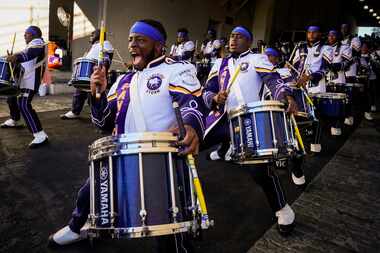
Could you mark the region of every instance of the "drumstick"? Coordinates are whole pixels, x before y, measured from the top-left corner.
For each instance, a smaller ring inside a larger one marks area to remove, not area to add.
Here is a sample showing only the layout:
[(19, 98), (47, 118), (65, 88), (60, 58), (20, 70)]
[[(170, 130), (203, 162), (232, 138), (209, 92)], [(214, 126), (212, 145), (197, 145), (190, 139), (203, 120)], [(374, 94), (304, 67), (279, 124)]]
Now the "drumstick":
[[(314, 106), (313, 102), (306, 92), (302, 86), (299, 86), (299, 87), (305, 96), (307, 101), (310, 105)], [(286, 61), (286, 62), (291, 69), (295, 71), (298, 75), (299, 76), (302, 74), (288, 61)]]
[[(208, 222), (208, 214), (205, 200), (203, 192), (201, 185), (196, 168), (194, 158), (192, 154), (187, 154), (186, 158), (186, 162), (187, 164), (191, 170), (193, 178), (193, 182), (196, 194), (199, 201), (202, 218), (202, 225), (207, 228), (209, 226)], [(183, 121), (180, 111), (179, 106), (177, 102), (173, 102), (173, 106), (175, 113), (176, 119), (178, 123), (179, 131), (179, 140), (183, 140), (186, 134), (186, 132)]]
[(295, 134), (299, 144), (300, 144), (302, 150), (305, 155), (306, 153), (305, 148), (303, 142), (299, 129), (297, 123), (293, 114), (290, 115), (290, 116), (292, 124), (293, 124), (295, 130)]
[[(100, 49), (98, 59), (98, 67), (102, 68), (103, 67), (104, 53), (104, 41), (105, 27), (105, 23), (103, 19), (101, 22), (100, 39)], [(99, 86), (97, 86), (96, 89), (96, 99), (100, 99), (101, 95), (99, 91)]]
[(236, 69), (233, 75), (226, 91), (228, 96), (229, 92), (230, 93), (231, 88), (235, 81), (237, 77), (241, 70), (241, 68), (240, 64), (239, 64)]
[[(13, 55), (13, 52), (16, 38), (16, 34), (15, 32), (12, 39), (12, 42), (11, 53), (9, 54)], [(12, 77), (13, 81), (15, 81), (13, 68), (11, 62), (9, 62), (9, 66), (11, 74), (11, 79)]]

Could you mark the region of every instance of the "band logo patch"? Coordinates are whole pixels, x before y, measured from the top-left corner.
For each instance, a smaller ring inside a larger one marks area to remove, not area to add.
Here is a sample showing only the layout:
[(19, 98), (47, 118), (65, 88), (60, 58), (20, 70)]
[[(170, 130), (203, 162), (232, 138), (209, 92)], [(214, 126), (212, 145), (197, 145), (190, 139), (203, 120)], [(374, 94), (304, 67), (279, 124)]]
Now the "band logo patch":
[(146, 93), (153, 95), (158, 93), (160, 92), (159, 88), (161, 87), (162, 83), (163, 76), (159, 74), (155, 74), (150, 77), (147, 82), (147, 88)]

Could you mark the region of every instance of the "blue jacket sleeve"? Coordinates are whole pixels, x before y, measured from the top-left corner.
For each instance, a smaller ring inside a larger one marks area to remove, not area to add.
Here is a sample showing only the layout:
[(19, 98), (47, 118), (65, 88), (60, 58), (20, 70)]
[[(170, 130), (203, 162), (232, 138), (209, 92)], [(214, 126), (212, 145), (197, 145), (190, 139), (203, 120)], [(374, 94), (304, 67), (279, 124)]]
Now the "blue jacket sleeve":
[(115, 120), (117, 109), (117, 98), (116, 94), (112, 96), (107, 97), (105, 93), (102, 93), (100, 99), (96, 99), (95, 97), (91, 96), (91, 114), (92, 122), (99, 128), (103, 130), (108, 132), (112, 132), (115, 126)]
[(18, 63), (26, 62), (38, 57), (43, 57), (45, 52), (45, 50), (44, 46), (40, 47), (34, 47), (28, 48), (25, 50), (21, 52), (16, 54), (17, 60)]

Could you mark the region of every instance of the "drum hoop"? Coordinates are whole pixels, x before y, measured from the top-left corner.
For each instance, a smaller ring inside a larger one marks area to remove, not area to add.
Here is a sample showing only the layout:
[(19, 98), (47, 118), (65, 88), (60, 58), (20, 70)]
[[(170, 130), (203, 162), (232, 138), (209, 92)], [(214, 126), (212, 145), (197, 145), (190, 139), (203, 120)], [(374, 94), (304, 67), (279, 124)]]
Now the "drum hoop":
[(252, 108), (263, 107), (267, 106), (280, 107), (284, 106), (284, 104), (279, 101), (273, 100), (269, 100), (265, 101), (259, 101), (253, 102), (246, 104), (243, 105), (230, 110), (230, 112), (228, 113), (234, 114), (234, 112), (236, 112), (240, 111), (245, 110), (248, 108)]
[(173, 142), (177, 141), (177, 137), (172, 133), (168, 132), (138, 132), (134, 133), (131, 133), (118, 135), (116, 138), (117, 138), (117, 142), (121, 144), (137, 143), (152, 142)]
[[(181, 222), (161, 225), (156, 225), (140, 227), (115, 228), (99, 228), (89, 227), (89, 236), (91, 233), (95, 233), (103, 231), (108, 232), (113, 232), (120, 237), (131, 238), (149, 237), (170, 234), (175, 234), (184, 232), (188, 231), (194, 225), (192, 221)], [(120, 236), (121, 233), (124, 236)]]
[(87, 62), (95, 64), (97, 63), (97, 60), (92, 58), (79, 57), (81, 58), (77, 58), (74, 62), (74, 65), (78, 64), (76, 63)]
[(178, 151), (178, 149), (174, 147), (170, 147), (168, 146), (166, 147), (138, 147), (132, 148), (120, 149), (113, 155), (126, 155), (142, 153), (169, 153), (169, 152), (173, 153), (177, 153)]
[(285, 110), (276, 106), (265, 106), (267, 107), (249, 108), (249, 107), (239, 110), (239, 111), (237, 110), (229, 113), (229, 119), (232, 119), (239, 116), (247, 114), (251, 114), (261, 112), (271, 112), (269, 111), (276, 112), (285, 112)]
[(101, 138), (93, 142), (89, 147), (89, 160), (95, 160), (109, 156), (113, 156), (121, 154), (151, 153), (166, 153), (170, 152), (177, 153), (178, 149), (172, 146), (177, 139), (171, 132), (139, 132), (137, 133), (133, 133), (123, 134), (116, 136), (109, 136)]
[(346, 83), (336, 83), (330, 82), (325, 85), (327, 86), (344, 86), (342, 87), (346, 86)]
[(347, 97), (347, 95), (343, 93), (320, 93), (315, 95), (317, 96), (315, 97), (320, 98), (332, 99), (339, 100), (346, 99)]

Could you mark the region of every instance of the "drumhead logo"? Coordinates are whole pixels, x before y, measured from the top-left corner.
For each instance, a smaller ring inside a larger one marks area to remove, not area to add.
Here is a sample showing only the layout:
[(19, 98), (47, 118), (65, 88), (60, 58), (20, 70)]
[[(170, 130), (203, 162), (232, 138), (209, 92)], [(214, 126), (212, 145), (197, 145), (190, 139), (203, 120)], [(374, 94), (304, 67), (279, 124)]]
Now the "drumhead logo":
[(241, 63), (240, 67), (240, 71), (245, 72), (247, 71), (249, 67), (249, 63), (248, 62), (244, 62), (242, 63)]
[(159, 91), (160, 86), (161, 88), (163, 76), (158, 74), (155, 74), (148, 79), (147, 84), (147, 88), (146, 93), (151, 94), (151, 95), (159, 93), (160, 89)]

